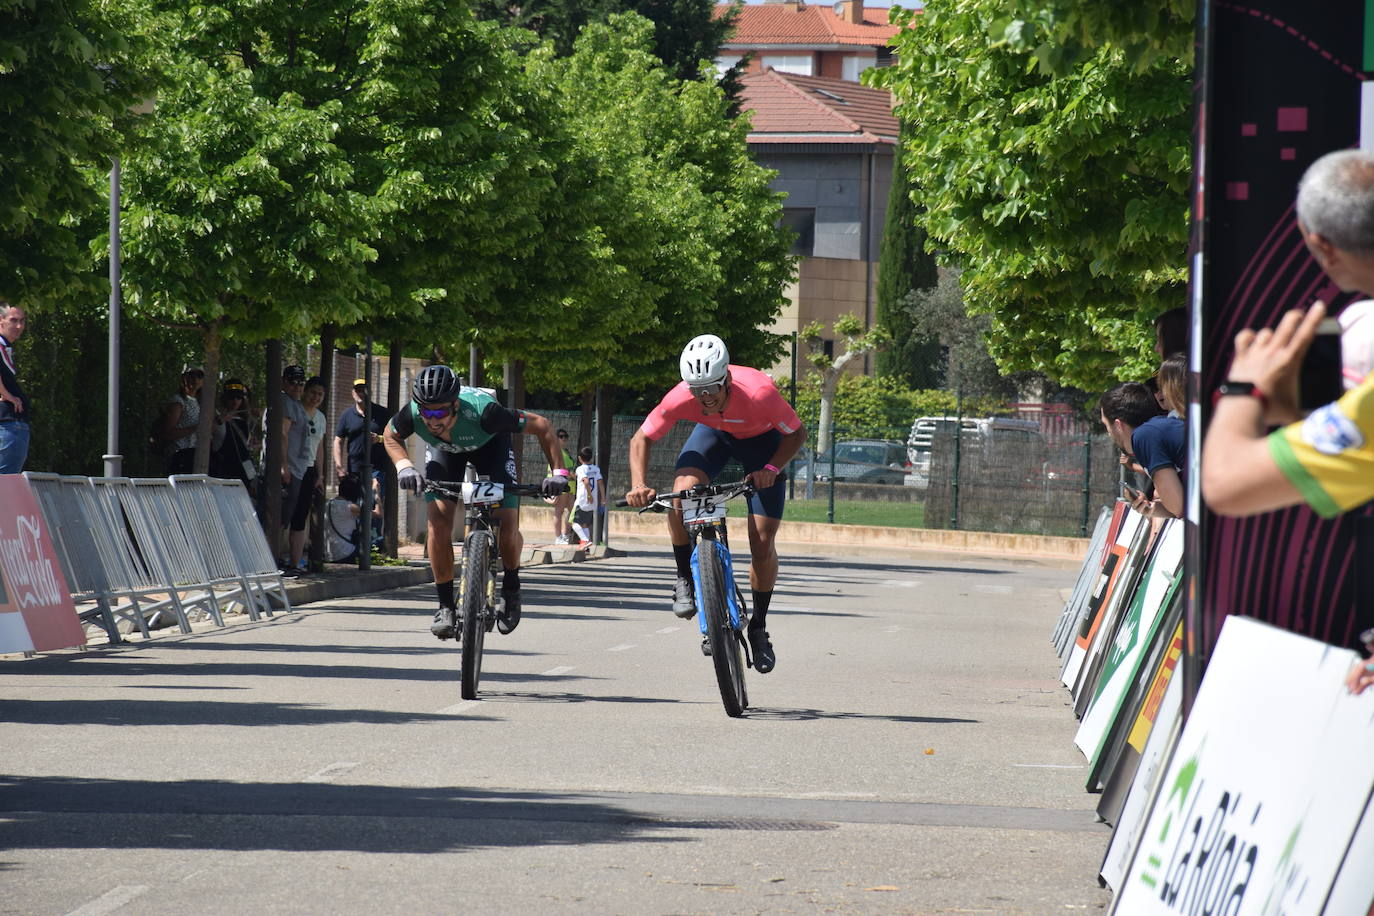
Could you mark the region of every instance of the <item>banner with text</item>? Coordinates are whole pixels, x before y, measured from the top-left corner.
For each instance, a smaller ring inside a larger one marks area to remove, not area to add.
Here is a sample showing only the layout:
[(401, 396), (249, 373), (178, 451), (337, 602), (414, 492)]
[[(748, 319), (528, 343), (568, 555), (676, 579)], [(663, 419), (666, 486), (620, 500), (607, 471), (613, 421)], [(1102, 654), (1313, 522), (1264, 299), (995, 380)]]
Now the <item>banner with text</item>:
[(1344, 866), (1345, 898), (1374, 898), (1374, 868), (1347, 858), (1374, 781), (1374, 691), (1351, 697), (1343, 681), (1357, 654), (1235, 615), (1225, 623), (1197, 697), (1163, 778), (1114, 910), (1126, 914), (1327, 914), (1329, 899)]
[(41, 512), (25, 478), (20, 475), (0, 475), (0, 653), (49, 650), (85, 644), (85, 634), (77, 615)]

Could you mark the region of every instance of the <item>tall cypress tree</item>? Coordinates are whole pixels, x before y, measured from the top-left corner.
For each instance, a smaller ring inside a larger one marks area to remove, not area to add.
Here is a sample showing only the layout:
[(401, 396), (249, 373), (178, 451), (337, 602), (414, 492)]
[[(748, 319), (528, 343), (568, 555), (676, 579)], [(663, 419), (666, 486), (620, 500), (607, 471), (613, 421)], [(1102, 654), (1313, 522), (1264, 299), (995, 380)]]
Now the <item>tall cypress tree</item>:
[(912, 291), (933, 289), (938, 281), (935, 259), (925, 251), (926, 233), (917, 223), (918, 209), (912, 200), (910, 177), (902, 162), (907, 130), (903, 124), (894, 156), (892, 180), (879, 256), (879, 270), (876, 294), (876, 312), (878, 323), (887, 329), (892, 338), (892, 345), (876, 354), (877, 375), (895, 377), (911, 388), (934, 388), (942, 383), (939, 341), (923, 334), (915, 328), (908, 310), (908, 296)]

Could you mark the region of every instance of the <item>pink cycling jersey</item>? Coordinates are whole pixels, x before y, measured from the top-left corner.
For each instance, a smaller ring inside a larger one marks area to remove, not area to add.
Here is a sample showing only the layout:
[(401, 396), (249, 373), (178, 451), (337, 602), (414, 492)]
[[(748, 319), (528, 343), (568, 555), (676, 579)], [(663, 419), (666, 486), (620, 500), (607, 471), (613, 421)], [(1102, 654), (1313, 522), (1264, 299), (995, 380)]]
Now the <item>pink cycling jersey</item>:
[(793, 408), (783, 399), (770, 376), (753, 368), (730, 365), (730, 389), (724, 412), (706, 415), (684, 381), (669, 391), (643, 422), (640, 429), (649, 440), (659, 440), (677, 421), (684, 420), (699, 423), (721, 430), (737, 438), (752, 438), (774, 428), (787, 435), (800, 428), (800, 422)]

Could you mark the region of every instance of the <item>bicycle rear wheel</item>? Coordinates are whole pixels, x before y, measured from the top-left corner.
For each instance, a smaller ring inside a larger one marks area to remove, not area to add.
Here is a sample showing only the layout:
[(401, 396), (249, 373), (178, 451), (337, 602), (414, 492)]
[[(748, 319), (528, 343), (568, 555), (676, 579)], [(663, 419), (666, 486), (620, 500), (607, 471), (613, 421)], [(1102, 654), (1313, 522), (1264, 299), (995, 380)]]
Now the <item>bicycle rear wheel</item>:
[(466, 539), (463, 552), (463, 574), (461, 607), (463, 632), (462, 643), (461, 696), (469, 700), (476, 698), (480, 679), (484, 638), (486, 631), (485, 618), (490, 596), (490, 535), (484, 531), (473, 531)]
[(696, 549), (700, 573), (702, 610), (705, 616), (713, 663), (724, 708), (730, 717), (740, 717), (748, 704), (744, 681), (744, 665), (738, 632), (731, 626), (720, 543), (703, 538)]

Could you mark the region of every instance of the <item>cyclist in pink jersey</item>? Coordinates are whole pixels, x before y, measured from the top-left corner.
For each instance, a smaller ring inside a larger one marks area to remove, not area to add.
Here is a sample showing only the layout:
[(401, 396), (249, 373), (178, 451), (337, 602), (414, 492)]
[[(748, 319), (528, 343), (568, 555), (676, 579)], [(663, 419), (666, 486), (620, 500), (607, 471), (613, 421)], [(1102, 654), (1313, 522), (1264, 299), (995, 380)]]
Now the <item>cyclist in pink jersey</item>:
[[(672, 389), (650, 413), (630, 442), (631, 489), (624, 496), (629, 506), (645, 507), (658, 493), (646, 483), (651, 447), (680, 419), (697, 423), (677, 458), (673, 491), (711, 482), (732, 456), (739, 460), (756, 491), (749, 499), (750, 579), (753, 611), (747, 633), (757, 672), (769, 673), (777, 660), (765, 625), (779, 566), (775, 543), (785, 504), (785, 483), (779, 472), (804, 445), (806, 434), (792, 407), (781, 396), (769, 376), (753, 368), (731, 365), (725, 344), (719, 337), (707, 334), (693, 339), (684, 349), (679, 363), (683, 381)], [(696, 612), (691, 573), (691, 546), (679, 511), (668, 512), (668, 527), (678, 574), (674, 589), (673, 610), (681, 618), (691, 617)]]

